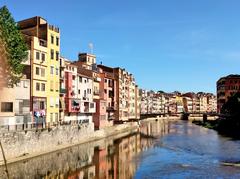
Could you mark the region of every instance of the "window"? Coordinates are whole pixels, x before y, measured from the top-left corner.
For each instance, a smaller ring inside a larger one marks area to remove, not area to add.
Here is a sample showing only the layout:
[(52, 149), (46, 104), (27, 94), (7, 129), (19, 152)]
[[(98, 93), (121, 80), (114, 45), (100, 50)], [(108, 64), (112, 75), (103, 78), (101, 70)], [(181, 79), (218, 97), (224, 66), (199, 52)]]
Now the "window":
[(54, 59), (54, 51), (55, 50), (51, 49), (51, 59)]
[(54, 66), (51, 66), (50, 73), (50, 74), (54, 74)]
[(41, 91), (45, 91), (45, 84), (43, 82), (41, 85)]
[(54, 98), (52, 97), (50, 97), (50, 107), (54, 107)]
[(36, 85), (36, 91), (40, 91), (40, 83), (37, 82)]
[(59, 37), (56, 37), (56, 45), (59, 46)]
[(57, 93), (59, 90), (59, 82), (56, 82), (55, 85), (55, 89)]
[(51, 35), (51, 44), (54, 44), (54, 37), (55, 36)]
[(60, 107), (59, 106), (59, 98), (56, 98), (55, 105), (56, 108)]
[(13, 102), (1, 102), (1, 112), (13, 112)]
[(79, 82), (82, 83), (82, 77), (79, 77)]
[(104, 93), (107, 94), (107, 90), (105, 89), (104, 88)]
[(50, 91), (53, 91), (53, 81), (50, 81)]
[(36, 67), (36, 75), (39, 75), (40, 74), (40, 70), (39, 67)]
[(94, 106), (94, 103), (90, 103), (90, 108), (94, 108), (95, 104)]
[(91, 94), (91, 89), (87, 89), (88, 94)]
[(40, 101), (40, 110), (44, 110), (45, 109), (45, 105), (44, 101)]
[(80, 88), (78, 91), (78, 94), (80, 94)]
[(56, 75), (60, 74), (59, 73), (59, 69), (57, 67), (56, 69)]
[(53, 120), (53, 113), (50, 113), (50, 121), (52, 124)]
[(107, 79), (105, 79), (105, 83), (107, 83)]
[(41, 57), (42, 62), (46, 61), (45, 60), (45, 54), (43, 53), (42, 52)]
[(59, 121), (58, 120), (58, 113), (55, 113), (55, 122)]
[(36, 59), (39, 60), (40, 58), (40, 53), (38, 52), (36, 52)]
[(45, 69), (43, 68), (41, 68), (41, 77), (45, 77)]
[(59, 58), (59, 53), (60, 52), (56, 51), (56, 59), (58, 62)]

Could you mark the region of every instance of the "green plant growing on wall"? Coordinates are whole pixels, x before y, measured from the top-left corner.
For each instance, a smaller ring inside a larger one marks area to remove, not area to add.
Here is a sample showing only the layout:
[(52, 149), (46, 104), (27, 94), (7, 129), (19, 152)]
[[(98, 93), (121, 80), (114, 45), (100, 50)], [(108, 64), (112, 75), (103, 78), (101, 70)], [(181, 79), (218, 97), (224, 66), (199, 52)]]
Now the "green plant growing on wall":
[[(27, 46), (24, 40), (17, 24), (6, 6), (4, 6), (0, 8), (0, 40), (2, 49), (0, 50), (6, 52), (5, 54), (0, 53), (0, 59), (1, 67), (0, 65), (1, 74), (4, 74), (4, 77), (8, 84), (12, 85), (16, 84), (20, 80), (24, 66), (22, 63), (27, 56)], [(7, 58), (3, 58), (3, 54), (5, 57)]]

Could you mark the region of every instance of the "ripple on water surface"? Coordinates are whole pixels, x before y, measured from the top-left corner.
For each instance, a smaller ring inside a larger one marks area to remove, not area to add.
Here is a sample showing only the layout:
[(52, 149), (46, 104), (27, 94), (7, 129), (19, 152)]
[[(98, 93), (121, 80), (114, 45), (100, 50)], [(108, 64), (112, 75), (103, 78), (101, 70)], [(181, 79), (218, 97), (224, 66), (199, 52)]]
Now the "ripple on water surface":
[(240, 178), (240, 167), (223, 165), (222, 162), (228, 160), (234, 161), (239, 161), (240, 153), (240, 145), (239, 141), (234, 141), (230, 139), (219, 136), (215, 131), (201, 128), (201, 127), (193, 125), (189, 123), (181, 122), (171, 124), (170, 133), (156, 140), (154, 145), (155, 147), (141, 154), (137, 160), (139, 165), (139, 167), (135, 175), (135, 178)]

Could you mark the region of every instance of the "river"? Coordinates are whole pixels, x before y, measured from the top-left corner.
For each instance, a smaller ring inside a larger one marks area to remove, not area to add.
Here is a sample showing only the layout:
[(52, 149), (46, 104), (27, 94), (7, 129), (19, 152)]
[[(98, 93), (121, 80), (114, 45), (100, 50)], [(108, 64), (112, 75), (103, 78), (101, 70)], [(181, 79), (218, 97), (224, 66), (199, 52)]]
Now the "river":
[[(240, 141), (235, 141), (229, 138), (218, 135), (215, 131), (200, 127), (185, 121), (154, 121), (150, 122), (142, 123), (139, 132), (131, 134), (127, 136), (118, 138), (113, 137), (98, 141), (84, 144), (53, 153), (31, 159), (21, 162), (10, 164), (8, 166), (10, 177), (20, 179), (31, 178), (67, 178), (71, 179), (80, 178), (90, 178), (109, 179), (114, 178), (118, 179), (139, 178), (174, 178), (240, 178), (240, 167), (236, 166), (228, 166), (223, 163), (230, 162), (240, 162)], [(3, 165), (0, 168), (0, 178), (6, 178)]]

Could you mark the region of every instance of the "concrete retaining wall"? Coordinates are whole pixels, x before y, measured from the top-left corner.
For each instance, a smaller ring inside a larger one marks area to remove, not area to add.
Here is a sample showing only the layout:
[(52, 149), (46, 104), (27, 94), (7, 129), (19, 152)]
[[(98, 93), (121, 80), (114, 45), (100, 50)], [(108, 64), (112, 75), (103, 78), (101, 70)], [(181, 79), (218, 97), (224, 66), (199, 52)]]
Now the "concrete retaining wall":
[[(137, 123), (128, 123), (126, 124), (118, 125), (94, 132), (94, 126), (92, 125), (83, 124), (80, 126), (58, 126), (54, 128), (50, 131), (46, 130), (42, 131), (37, 131), (18, 132), (0, 133), (0, 137), (8, 163), (14, 162), (20, 160), (27, 158), (36, 156), (63, 149), (68, 147), (86, 142), (96, 140), (120, 133), (126, 130), (137, 129)], [(3, 156), (0, 150), (0, 165), (3, 164)]]

